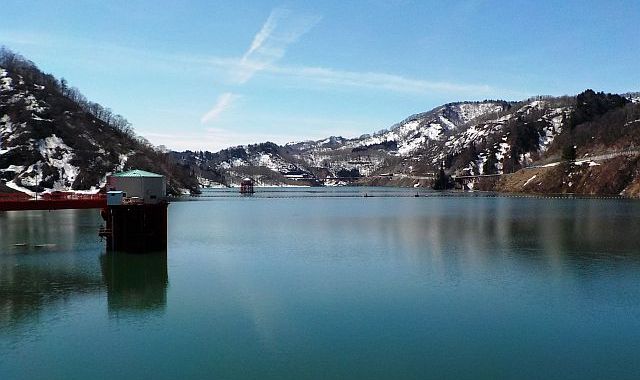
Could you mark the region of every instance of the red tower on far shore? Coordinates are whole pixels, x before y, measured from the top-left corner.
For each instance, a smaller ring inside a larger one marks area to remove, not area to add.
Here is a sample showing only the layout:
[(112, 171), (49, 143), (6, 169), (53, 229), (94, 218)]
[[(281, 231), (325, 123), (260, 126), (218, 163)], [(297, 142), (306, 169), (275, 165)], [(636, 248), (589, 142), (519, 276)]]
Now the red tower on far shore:
[(250, 178), (246, 178), (242, 180), (240, 187), (240, 193), (243, 194), (253, 194), (254, 192), (254, 181)]

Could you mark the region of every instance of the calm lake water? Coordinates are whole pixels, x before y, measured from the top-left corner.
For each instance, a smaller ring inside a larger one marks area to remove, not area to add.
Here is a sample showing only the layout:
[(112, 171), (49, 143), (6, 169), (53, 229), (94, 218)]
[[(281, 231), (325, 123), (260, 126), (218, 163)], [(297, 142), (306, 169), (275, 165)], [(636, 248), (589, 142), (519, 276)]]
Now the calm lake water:
[(237, 197), (235, 191), (211, 191), (197, 201), (173, 202), (169, 208), (169, 245), (167, 255), (107, 256), (96, 233), (102, 221), (97, 210), (0, 213), (0, 379), (108, 379), (123, 378), (298, 379), (308, 378), (385, 379), (465, 378), (564, 379), (640, 378), (640, 202), (623, 200), (514, 198), (481, 196), (414, 196), (415, 190), (362, 188), (358, 189), (268, 189), (248, 198)]

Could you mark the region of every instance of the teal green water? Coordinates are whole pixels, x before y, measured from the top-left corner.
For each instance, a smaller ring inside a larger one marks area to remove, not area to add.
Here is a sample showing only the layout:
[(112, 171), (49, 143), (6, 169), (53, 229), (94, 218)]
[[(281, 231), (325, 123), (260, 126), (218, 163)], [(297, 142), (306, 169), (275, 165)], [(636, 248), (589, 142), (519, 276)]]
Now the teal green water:
[(270, 190), (245, 199), (220, 190), (196, 201), (171, 203), (169, 210), (169, 245), (167, 255), (107, 256), (96, 232), (102, 221), (97, 210), (0, 213), (0, 379), (109, 379), (118, 378), (191, 379), (265, 379), (342, 378), (349, 379), (502, 378), (533, 379), (640, 378), (640, 202), (622, 200), (509, 198), (503, 197), (413, 197), (414, 191), (389, 189)]

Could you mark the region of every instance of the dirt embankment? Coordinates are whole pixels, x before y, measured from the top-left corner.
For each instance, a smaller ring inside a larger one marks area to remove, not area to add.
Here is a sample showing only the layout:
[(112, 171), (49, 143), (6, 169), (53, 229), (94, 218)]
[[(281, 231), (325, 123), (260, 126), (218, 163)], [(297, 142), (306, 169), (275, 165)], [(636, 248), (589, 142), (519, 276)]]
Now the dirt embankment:
[(495, 190), (503, 192), (522, 193), (557, 194), (608, 195), (621, 195), (631, 197), (640, 197), (640, 157), (628, 157), (622, 156), (599, 162), (585, 162), (581, 164), (569, 163), (563, 163), (556, 166), (540, 168), (522, 169), (515, 173), (504, 176), (496, 183)]
[[(511, 193), (548, 194), (570, 194), (600, 196), (624, 196), (634, 198), (640, 198), (640, 156), (619, 156), (606, 160), (602, 160), (597, 162), (587, 161), (576, 163), (563, 163), (553, 166), (522, 169), (514, 173), (505, 175), (501, 177), (482, 177), (474, 186), (475, 190)], [(413, 179), (408, 177), (393, 176), (389, 177), (362, 178), (352, 183), (352, 185), (370, 186), (431, 187), (434, 181)]]

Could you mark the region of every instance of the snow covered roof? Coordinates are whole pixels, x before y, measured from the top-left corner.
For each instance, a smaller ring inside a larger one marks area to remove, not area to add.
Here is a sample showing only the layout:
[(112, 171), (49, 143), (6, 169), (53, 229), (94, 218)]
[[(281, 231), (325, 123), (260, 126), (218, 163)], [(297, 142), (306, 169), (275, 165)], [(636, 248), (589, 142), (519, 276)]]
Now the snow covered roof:
[(159, 177), (163, 177), (162, 175), (142, 170), (129, 170), (131, 171), (122, 172), (113, 174), (114, 177), (152, 177), (156, 178)]

